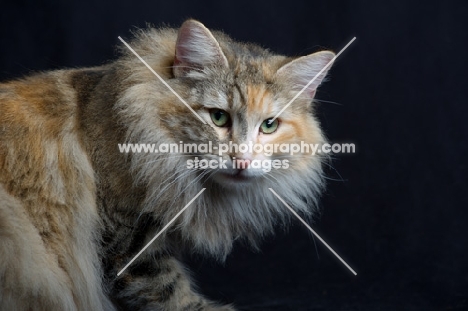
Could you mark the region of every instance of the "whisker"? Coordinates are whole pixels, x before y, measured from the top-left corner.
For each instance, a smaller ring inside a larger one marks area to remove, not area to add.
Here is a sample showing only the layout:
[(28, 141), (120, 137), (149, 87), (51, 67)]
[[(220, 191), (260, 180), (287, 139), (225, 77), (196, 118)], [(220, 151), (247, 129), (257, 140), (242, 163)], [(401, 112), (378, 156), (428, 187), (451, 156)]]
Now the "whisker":
[(341, 175), (335, 167), (334, 167), (330, 164), (326, 162), (322, 162), (326, 165), (334, 171), (335, 171), (335, 172), (339, 177), (342, 180), (337, 180), (340, 181), (344, 182), (346, 181)]
[(320, 103), (328, 103), (336, 105), (343, 106), (343, 104), (331, 101), (324, 100), (315, 98), (314, 101), (316, 101)]
[[(161, 188), (157, 188), (153, 190), (150, 196), (151, 198), (159, 189), (159, 194), (151, 201), (156, 201), (160, 199), (164, 193), (168, 190), (168, 188), (181, 178), (184, 177), (188, 176), (193, 171), (184, 171), (180, 172), (179, 170), (175, 170), (177, 171), (171, 175), (164, 180), (163, 183), (167, 182), (169, 179), (178, 174), (181, 174), (174, 179), (174, 180), (167, 184), (165, 184), (164, 188), (160, 189)], [(146, 212), (149, 207), (147, 204), (142, 210), (137, 218), (136, 223), (142, 215)]]
[[(183, 188), (180, 192), (181, 193), (185, 192), (186, 189), (193, 184), (199, 181), (205, 175), (209, 172), (205, 170), (200, 175), (196, 177)], [(171, 205), (168, 208), (169, 211), (174, 205), (177, 201), (177, 200), (175, 197), (172, 201)]]

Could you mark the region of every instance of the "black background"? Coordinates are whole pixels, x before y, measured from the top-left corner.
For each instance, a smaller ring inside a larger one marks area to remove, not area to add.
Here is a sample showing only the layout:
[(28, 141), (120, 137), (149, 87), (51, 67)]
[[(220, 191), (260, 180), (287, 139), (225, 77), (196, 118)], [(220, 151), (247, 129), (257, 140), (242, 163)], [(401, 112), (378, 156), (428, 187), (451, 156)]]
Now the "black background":
[(456, 310), (468, 309), (467, 238), (468, 234), (467, 165), (467, 84), (468, 3), (461, 1), (422, 1), (385, 3), (376, 1), (239, 1), (228, 4), (217, 1), (194, 2), (188, 1), (106, 1), (97, 3), (87, 0), (70, 3), (47, 1), (18, 1), (0, 4), (0, 80), (23, 76), (33, 71), (98, 65), (115, 58), (114, 48), (118, 43), (117, 35), (129, 38), (133, 26), (144, 27), (146, 22), (178, 26), (188, 17), (197, 18), (210, 28), (223, 30), (235, 39), (255, 42), (276, 52), (291, 55), (304, 55), (326, 47), (338, 51), (354, 36), (358, 38), (339, 58), (331, 72), (330, 79), (319, 91), (317, 97), (328, 102), (319, 104), (319, 117), (331, 142), (355, 142), (358, 154), (336, 156), (332, 169), (328, 169), (329, 186), (322, 200), (323, 215), (312, 227), (359, 273), (355, 277), (317, 240), (317, 250), (311, 234), (299, 223), (265, 242), (259, 254), (239, 246), (222, 266), (209, 259), (195, 259), (190, 263), (203, 293), (222, 301), (232, 302), (243, 310)]

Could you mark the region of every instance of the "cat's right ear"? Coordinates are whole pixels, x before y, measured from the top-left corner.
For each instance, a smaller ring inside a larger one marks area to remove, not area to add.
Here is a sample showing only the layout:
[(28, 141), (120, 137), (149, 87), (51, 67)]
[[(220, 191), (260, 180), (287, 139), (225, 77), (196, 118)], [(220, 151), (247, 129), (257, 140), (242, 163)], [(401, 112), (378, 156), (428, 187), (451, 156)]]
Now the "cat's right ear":
[(179, 77), (187, 75), (190, 71), (201, 71), (205, 66), (216, 65), (228, 67), (228, 62), (219, 44), (210, 31), (201, 23), (194, 20), (188, 20), (182, 24), (179, 30), (175, 50), (175, 57), (173, 67), (173, 73), (175, 77)]

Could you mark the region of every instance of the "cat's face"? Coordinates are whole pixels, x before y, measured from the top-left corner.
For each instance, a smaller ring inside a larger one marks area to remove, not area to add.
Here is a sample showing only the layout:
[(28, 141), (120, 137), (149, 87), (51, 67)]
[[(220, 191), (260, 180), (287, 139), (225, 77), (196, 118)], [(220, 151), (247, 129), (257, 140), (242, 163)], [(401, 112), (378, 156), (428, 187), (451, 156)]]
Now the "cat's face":
[[(333, 59), (334, 53), (325, 51), (294, 59), (275, 55), (255, 45), (236, 43), (221, 33), (212, 33), (199, 22), (189, 20), (183, 24), (177, 33), (173, 30), (143, 32), (133, 45), (139, 54), (157, 71), (189, 107), (185, 105), (143, 65), (131, 53), (122, 63), (128, 74), (126, 78), (130, 83), (116, 105), (123, 122), (128, 126), (128, 140), (135, 143), (180, 144), (211, 145), (212, 149), (181, 154), (137, 153), (131, 155), (132, 169), (136, 178), (135, 183), (147, 187), (144, 208), (169, 221), (179, 209), (192, 199), (204, 187), (206, 191), (196, 199), (196, 205), (185, 211), (178, 220), (178, 225), (185, 240), (192, 241), (195, 248), (222, 257), (228, 253), (234, 240), (244, 238), (255, 244), (258, 238), (273, 230), (275, 224), (288, 219), (290, 214), (268, 188), (272, 189), (302, 215), (312, 215), (323, 183), (321, 155), (294, 153), (274, 146), (286, 146), (324, 143), (324, 138), (313, 112), (312, 100), (327, 71), (324, 67)], [(213, 163), (214, 167), (201, 166), (201, 161)], [(269, 146), (260, 151), (253, 146)], [(268, 122), (278, 115), (274, 122)], [(197, 169), (195, 159), (200, 165)], [(229, 148), (220, 150), (221, 146)]]
[(207, 29), (197, 22), (190, 21), (182, 25), (176, 46), (176, 53), (173, 72), (188, 100), (198, 115), (210, 126), (203, 125), (191, 111), (180, 104), (177, 113), (181, 114), (179, 120), (191, 120), (192, 124), (188, 126), (172, 120), (169, 116), (161, 120), (171, 120), (165, 126), (175, 129), (174, 140), (191, 143), (204, 144), (211, 142), (214, 148), (208, 152), (200, 152), (194, 155), (198, 161), (204, 160), (214, 164), (204, 169), (207, 176), (216, 182), (229, 187), (248, 187), (250, 183), (274, 182), (283, 176), (316, 169), (320, 166), (320, 159), (310, 153), (291, 155), (285, 148), (291, 148), (292, 144), (319, 144), (325, 142), (318, 124), (314, 117), (311, 103), (317, 87), (327, 72), (325, 71), (297, 98), (286, 109), (282, 110), (298, 93), (333, 57), (332, 52), (321, 52), (292, 61), (284, 57), (274, 55), (257, 47), (242, 46), (232, 42), (218, 42)]

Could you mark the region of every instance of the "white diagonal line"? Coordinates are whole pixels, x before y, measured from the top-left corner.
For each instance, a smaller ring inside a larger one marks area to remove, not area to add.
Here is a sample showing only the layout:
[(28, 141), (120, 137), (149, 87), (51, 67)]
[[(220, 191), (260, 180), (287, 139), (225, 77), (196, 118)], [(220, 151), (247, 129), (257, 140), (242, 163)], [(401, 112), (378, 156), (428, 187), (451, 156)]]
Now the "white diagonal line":
[(357, 275), (357, 273), (339, 256), (322, 238), (304, 221), (287, 203), (271, 188), (268, 189), (288, 208), (305, 226), (323, 243), (340, 261), (355, 275)]
[(165, 80), (161, 78), (159, 74), (158, 74), (148, 65), (146, 61), (141, 58), (136, 51), (134, 51), (132, 47), (129, 46), (119, 35), (118, 39), (135, 55), (136, 55), (139, 60), (157, 77), (174, 95), (190, 110), (193, 114), (197, 116), (199, 120), (205, 124), (207, 124), (187, 103), (183, 98), (168, 85)]
[(278, 117), (284, 110), (288, 108), (290, 104), (302, 94), (304, 90), (308, 88), (328, 67), (334, 62), (343, 51), (347, 49), (356, 38), (357, 37), (353, 37), (347, 45), (339, 51), (339, 53), (334, 56), (327, 64), (313, 79), (309, 81), (307, 85), (302, 88), (281, 110), (281, 111), (277, 113), (275, 117), (272, 119), (270, 119), (269, 124), (271, 124), (274, 120), (278, 118)]
[(185, 207), (174, 216), (173, 219), (168, 222), (164, 228), (157, 233), (155, 237), (144, 246), (138, 254), (134, 256), (134, 258), (116, 275), (118, 276), (124, 272), (153, 242), (173, 223), (176, 219), (178, 217), (187, 209), (194, 200), (204, 192), (206, 188), (202, 188), (202, 189), (191, 201), (187, 203)]

